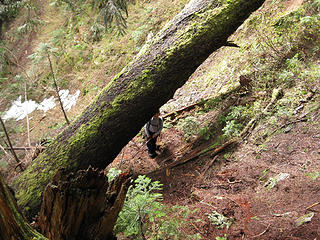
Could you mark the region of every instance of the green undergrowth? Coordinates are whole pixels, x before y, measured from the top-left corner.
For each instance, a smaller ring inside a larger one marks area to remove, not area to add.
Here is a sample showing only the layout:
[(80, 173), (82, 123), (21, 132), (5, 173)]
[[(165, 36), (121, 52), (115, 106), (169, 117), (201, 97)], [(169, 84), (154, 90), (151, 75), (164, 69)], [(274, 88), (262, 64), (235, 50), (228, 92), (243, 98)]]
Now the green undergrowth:
[[(264, 133), (264, 138), (274, 133), (284, 119), (293, 119), (298, 117), (298, 113), (305, 107), (304, 112), (308, 110), (318, 98), (320, 79), (319, 61), (320, 31), (320, 18), (318, 14), (320, 6), (318, 1), (306, 1), (300, 6), (290, 11), (279, 1), (267, 1), (264, 9), (253, 14), (231, 38), (241, 48), (223, 48), (214, 53), (204, 64), (200, 72), (195, 74), (185, 85), (182, 92), (189, 94), (194, 93), (208, 92), (204, 107), (199, 111), (179, 120), (177, 128), (183, 132), (186, 140), (192, 140), (200, 138), (207, 140), (219, 137), (226, 140), (238, 136), (250, 119), (262, 112), (271, 100), (273, 89), (280, 88), (284, 90), (284, 95), (261, 121), (268, 126), (269, 130)], [(233, 95), (233, 99), (238, 99), (233, 106), (224, 108), (227, 99), (219, 97), (224, 93), (230, 93), (239, 86), (239, 79), (241, 75), (249, 79), (249, 85), (242, 88), (243, 90)], [(203, 122), (203, 116), (211, 111), (220, 111), (218, 118)], [(170, 104), (163, 107), (164, 110), (171, 109)], [(275, 7), (278, 11), (273, 11)]]
[(193, 213), (191, 210), (186, 207), (175, 205), (177, 206), (169, 207), (165, 206), (162, 202), (163, 197), (161, 192), (162, 188), (162, 184), (158, 181), (153, 181), (148, 177), (139, 175), (129, 188), (123, 208), (120, 213), (114, 230), (116, 234), (120, 236), (123, 235), (135, 239), (201, 239), (200, 234), (188, 235), (186, 236), (180, 229), (186, 226), (188, 216)]

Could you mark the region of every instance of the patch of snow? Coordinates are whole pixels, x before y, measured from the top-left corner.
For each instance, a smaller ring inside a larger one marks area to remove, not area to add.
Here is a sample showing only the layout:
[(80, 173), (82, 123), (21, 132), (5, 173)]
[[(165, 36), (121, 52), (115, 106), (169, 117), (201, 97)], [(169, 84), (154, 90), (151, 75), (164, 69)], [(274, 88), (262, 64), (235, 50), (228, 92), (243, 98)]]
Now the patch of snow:
[(63, 106), (66, 111), (70, 111), (73, 106), (75, 105), (80, 94), (80, 90), (77, 90), (75, 94), (71, 95), (70, 93), (69, 95), (69, 90), (60, 90), (59, 93), (59, 95), (63, 104)]
[(37, 109), (46, 112), (51, 109), (55, 107), (56, 105), (54, 96), (50, 96), (52, 97), (45, 99), (38, 105)]
[[(18, 120), (16, 121), (21, 120), (27, 116), (27, 114), (29, 114), (38, 109), (39, 110), (46, 112), (51, 109), (55, 107), (57, 99), (53, 96), (49, 98), (44, 99), (41, 103), (37, 103), (33, 100), (29, 100), (24, 102), (21, 101), (22, 97), (20, 96), (19, 95), (18, 99), (13, 102), (12, 105), (9, 110), (5, 112), (4, 116), (2, 117), (4, 121), (9, 119), (12, 118)], [(76, 90), (75, 94), (68, 94), (71, 92), (68, 90), (60, 90), (59, 93), (61, 100), (66, 111), (70, 111), (73, 106), (75, 106), (77, 101), (80, 94), (80, 90)]]
[(21, 96), (19, 96), (18, 99), (13, 102), (11, 107), (10, 108), (5, 114), (3, 117), (3, 120), (6, 120), (11, 118), (15, 118), (16, 120), (20, 120), (24, 118), (29, 114), (35, 110), (38, 106), (36, 102), (32, 100), (29, 100), (22, 103), (21, 100)]

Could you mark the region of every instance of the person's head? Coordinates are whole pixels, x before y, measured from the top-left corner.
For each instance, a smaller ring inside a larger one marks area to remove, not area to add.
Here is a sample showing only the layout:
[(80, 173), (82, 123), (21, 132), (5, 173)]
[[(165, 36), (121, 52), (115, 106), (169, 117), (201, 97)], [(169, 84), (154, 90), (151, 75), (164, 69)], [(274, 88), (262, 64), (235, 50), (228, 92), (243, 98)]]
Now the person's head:
[(153, 118), (158, 118), (160, 116), (160, 112), (159, 109), (158, 109), (153, 116)]

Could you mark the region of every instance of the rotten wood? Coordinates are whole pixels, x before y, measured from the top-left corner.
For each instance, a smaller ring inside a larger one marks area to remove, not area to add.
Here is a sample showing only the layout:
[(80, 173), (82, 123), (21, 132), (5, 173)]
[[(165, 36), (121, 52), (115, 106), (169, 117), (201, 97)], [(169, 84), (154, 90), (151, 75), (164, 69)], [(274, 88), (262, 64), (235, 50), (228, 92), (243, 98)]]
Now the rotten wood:
[(50, 239), (58, 240), (73, 239), (93, 240), (96, 239), (113, 239), (112, 231), (120, 211), (123, 205), (128, 187), (128, 176), (123, 174), (118, 176), (115, 180), (108, 184), (107, 176), (101, 171), (90, 167), (86, 170), (81, 170), (77, 172), (69, 172), (64, 169), (60, 169), (54, 177), (51, 183), (48, 184), (45, 190), (40, 213), (39, 226), (43, 234)]

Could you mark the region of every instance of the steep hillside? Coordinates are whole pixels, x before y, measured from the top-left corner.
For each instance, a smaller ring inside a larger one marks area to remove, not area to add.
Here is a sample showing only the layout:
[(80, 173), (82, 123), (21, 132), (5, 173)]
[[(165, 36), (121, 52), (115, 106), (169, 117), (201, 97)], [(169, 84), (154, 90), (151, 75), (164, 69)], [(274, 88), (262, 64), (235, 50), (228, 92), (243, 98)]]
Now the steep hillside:
[[(160, 142), (162, 151), (155, 161), (146, 155), (144, 142), (139, 136), (128, 144), (115, 160), (114, 166), (140, 174), (145, 174), (164, 184), (164, 202), (170, 206), (177, 204), (183, 205), (197, 211), (189, 217), (189, 226), (184, 228), (186, 234), (200, 233), (203, 239), (317, 239), (320, 235), (318, 228), (319, 220), (317, 213), (319, 202), (319, 161), (320, 157), (319, 90), (319, 6), (314, 2), (291, 1), (277, 2), (269, 2), (243, 25), (232, 38), (241, 48), (223, 48), (216, 52), (196, 71), (191, 79), (182, 88), (177, 91), (175, 97), (161, 109), (165, 118), (165, 129)], [(315, 213), (310, 222), (298, 223), (304, 215)], [(233, 222), (228, 230), (226, 222)], [(228, 218), (223, 226), (223, 216)]]
[[(91, 10), (89, 2), (83, 5), (81, 10), (73, 12), (63, 1), (42, 2), (27, 1), (26, 9), (22, 9), (21, 16), (12, 22), (8, 30), (4, 33), (1, 51), (2, 60), (1, 65), (3, 69), (1, 73), (1, 112), (7, 111), (12, 105), (13, 101), (22, 96), (20, 105), (27, 100), (40, 104), (45, 100), (55, 99), (56, 107), (47, 111), (37, 110), (29, 114), (30, 122), (30, 142), (34, 145), (44, 138), (48, 141), (57, 134), (65, 123), (63, 115), (58, 105), (48, 60), (42, 50), (43, 46), (49, 46), (52, 55), (53, 69), (60, 89), (69, 90), (72, 96), (81, 91), (76, 106), (67, 111), (67, 115), (71, 120), (81, 112), (92, 100), (97, 94), (139, 51), (147, 37), (157, 31), (183, 8), (186, 1), (170, 1), (165, 4), (161, 1), (149, 3), (142, 0), (128, 6), (130, 14), (127, 20), (127, 26), (126, 33), (122, 36), (118, 34), (117, 29), (107, 31), (104, 35), (100, 32), (94, 31), (92, 27), (97, 14)], [(28, 146), (27, 122), (28, 118), (24, 118), (18, 122), (13, 119), (7, 119), (6, 124), (15, 146)], [(24, 153), (18, 152), (20, 158), (24, 158)], [(28, 155), (25, 160), (27, 164), (31, 159)], [(6, 160), (0, 164), (7, 168)], [(14, 161), (9, 166), (15, 166)], [(2, 141), (1, 145), (5, 145)]]
[[(320, 238), (319, 222), (320, 164), (320, 34), (319, 1), (305, 0), (270, 0), (246, 22), (231, 38), (240, 48), (224, 47), (214, 53), (199, 68), (190, 79), (161, 110), (165, 123), (160, 142), (161, 152), (157, 158), (151, 160), (145, 150), (145, 141), (140, 133), (123, 149), (111, 166), (136, 175), (145, 174), (153, 180), (159, 180), (163, 185), (163, 203), (170, 207), (177, 204), (193, 210), (180, 230), (185, 236), (199, 233), (202, 239), (297, 239), (312, 240)], [(14, 21), (4, 37), (1, 52), (11, 64), (6, 65), (1, 76), (1, 111), (5, 111), (19, 95), (24, 96), (26, 82), (28, 98), (41, 102), (44, 98), (55, 94), (52, 85), (48, 61), (44, 60), (36, 64), (26, 57), (37, 50), (41, 43), (51, 43), (58, 57), (54, 58), (54, 66), (60, 88), (69, 89), (73, 94), (77, 89), (81, 92), (77, 105), (67, 113), (71, 119), (81, 112), (102, 87), (129, 62), (141, 47), (151, 31), (156, 32), (185, 5), (185, 1), (137, 1), (135, 5), (130, 4), (127, 33), (119, 37), (114, 32), (99, 36), (99, 41), (94, 40), (90, 27), (94, 18), (94, 13), (80, 14), (73, 13), (61, 2), (40, 2), (35, 13), (41, 23), (26, 34), (28, 41), (17, 31), (26, 19), (22, 16)], [(32, 145), (44, 138), (48, 141), (64, 126), (64, 118), (57, 106), (45, 113), (37, 111), (30, 114), (30, 136)], [(26, 118), (19, 121), (8, 120), (6, 124), (16, 146), (27, 146)], [(9, 179), (19, 172), (14, 172), (16, 163), (3, 153), (0, 166)], [(31, 160), (30, 153), (20, 155), (26, 166)], [(119, 234), (119, 239), (127, 239), (123, 234)], [(300, 218), (308, 214), (305, 220)]]

